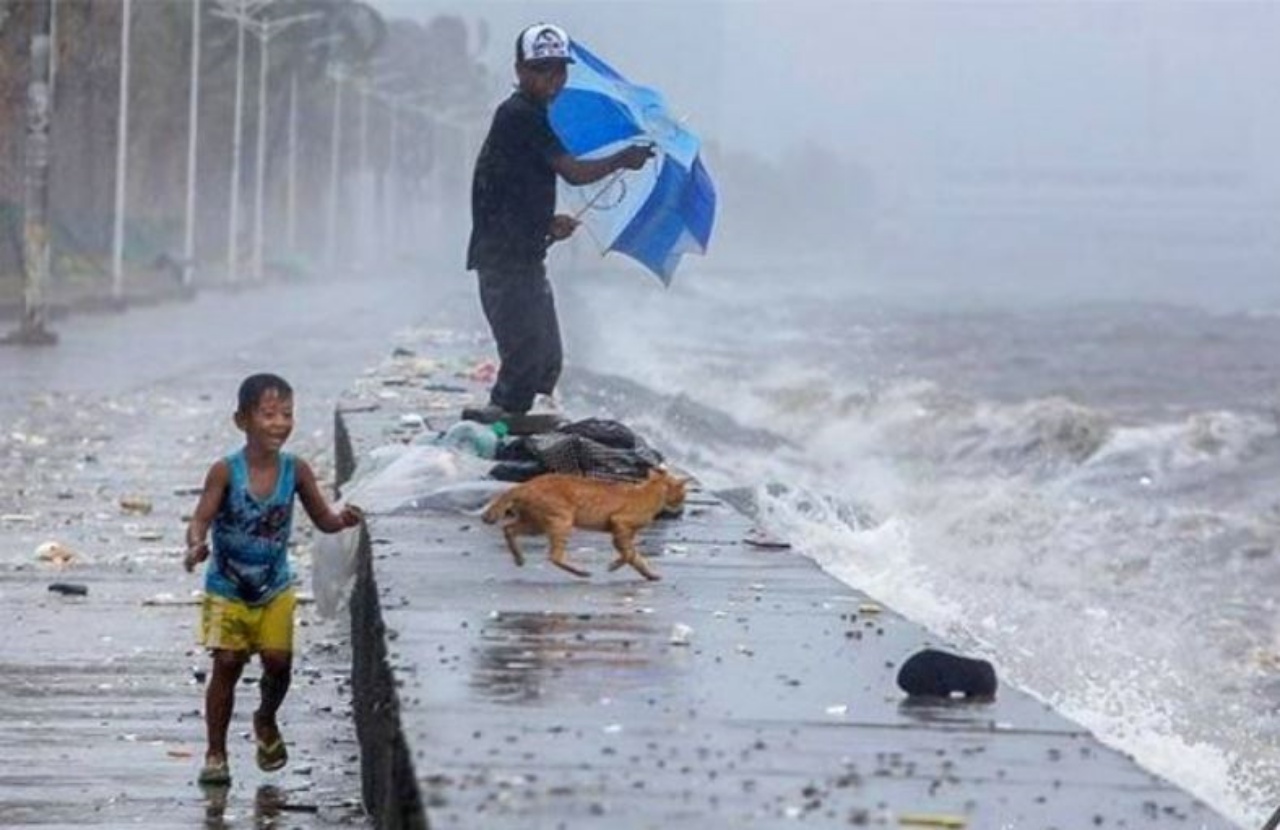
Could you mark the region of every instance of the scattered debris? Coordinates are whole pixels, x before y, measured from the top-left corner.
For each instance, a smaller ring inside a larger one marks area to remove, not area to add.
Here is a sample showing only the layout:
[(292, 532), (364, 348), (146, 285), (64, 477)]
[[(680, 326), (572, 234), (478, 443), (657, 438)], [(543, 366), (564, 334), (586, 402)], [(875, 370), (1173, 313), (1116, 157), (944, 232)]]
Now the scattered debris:
[(66, 567), (77, 560), (77, 554), (66, 546), (56, 541), (46, 541), (37, 547), (35, 553), (37, 558), (42, 561), (48, 562), (60, 568)]
[(900, 826), (947, 828), (966, 828), (967, 820), (962, 817), (942, 814), (905, 813), (899, 815), (898, 819)]
[(143, 606), (175, 606), (198, 605), (202, 603), (202, 594), (198, 593), (189, 597), (183, 598), (177, 597), (170, 593), (160, 593), (141, 601)]
[(778, 550), (783, 550), (792, 548), (790, 543), (773, 535), (763, 528), (757, 526), (748, 531), (742, 540), (744, 544), (761, 549)]
[(125, 525), (124, 530), (136, 539), (140, 541), (161, 541), (164, 537), (164, 532), (158, 529), (147, 527), (140, 527), (132, 525)]
[(497, 366), (492, 360), (485, 360), (471, 368), (467, 375), (470, 380), (481, 383), (490, 384), (496, 379), (497, 373)]
[(692, 627), (683, 623), (674, 624), (668, 641), (671, 645), (686, 646), (690, 644), (693, 631)]
[(427, 428), (427, 423), (425, 419), (421, 414), (415, 413), (405, 413), (400, 416), (399, 421), (400, 426), (414, 429), (423, 430)]
[(119, 505), (124, 512), (132, 514), (144, 515), (152, 513), (153, 505), (149, 499), (141, 496), (125, 496), (120, 498)]

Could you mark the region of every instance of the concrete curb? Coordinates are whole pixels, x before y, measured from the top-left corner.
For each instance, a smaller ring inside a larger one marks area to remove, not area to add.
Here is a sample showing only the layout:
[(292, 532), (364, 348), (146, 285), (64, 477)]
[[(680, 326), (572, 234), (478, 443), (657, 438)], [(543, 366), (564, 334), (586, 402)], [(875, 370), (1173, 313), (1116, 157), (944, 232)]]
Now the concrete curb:
[[(400, 705), (393, 673), (388, 660), (386, 634), (373, 564), (373, 544), (366, 525), (361, 531), (357, 552), (356, 579), (350, 600), (350, 615), (353, 657), (352, 672), (352, 702), (360, 753), (362, 795), (366, 811), (378, 827), (411, 830), (426, 830), (427, 821), (400, 718)], [(337, 410), (334, 417), (335, 473), (339, 486), (348, 482), (355, 471), (355, 452), (342, 411)]]
[(423, 830), (428, 825), (400, 717), (400, 706), (394, 675), (387, 657), (386, 634), (373, 571), (372, 545), (366, 530), (358, 547), (358, 574), (350, 605), (353, 642), (352, 692), (357, 736), (361, 749), (362, 794), (366, 810), (378, 827)]

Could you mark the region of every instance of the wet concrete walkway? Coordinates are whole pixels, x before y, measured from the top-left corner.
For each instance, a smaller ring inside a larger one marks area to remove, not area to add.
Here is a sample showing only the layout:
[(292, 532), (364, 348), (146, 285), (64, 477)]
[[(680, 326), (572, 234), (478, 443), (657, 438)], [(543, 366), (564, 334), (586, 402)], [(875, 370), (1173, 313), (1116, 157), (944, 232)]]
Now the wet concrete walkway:
[[(607, 573), (608, 537), (580, 532), (570, 542), (571, 557), (594, 573), (581, 581), (547, 564), (541, 540), (527, 543), (527, 567), (515, 567), (497, 530), (466, 514), (425, 512), (371, 516), (353, 603), (356, 693), (366, 804), (385, 827), (480, 828), (720, 828), (804, 826), (938, 827), (992, 830), (1081, 830), (1085, 828), (1231, 828), (1230, 822), (1017, 689), (1004, 687), (992, 703), (907, 704), (894, 682), (900, 662), (923, 646), (947, 647), (918, 625), (827, 575), (798, 551), (761, 549), (744, 543), (752, 528), (744, 517), (707, 493), (694, 492), (683, 519), (659, 522), (642, 538), (641, 549), (664, 578), (648, 584), (629, 571)], [(442, 335), (416, 344), (381, 375), (364, 378), (338, 405), (339, 468), (345, 473), (377, 447), (412, 438), (422, 417), (428, 431), (445, 429), (464, 405), (480, 403), (484, 387), (458, 371), (484, 352)]]
[[(332, 478), (332, 404), (356, 375), (385, 355), (387, 333), (422, 320), (439, 303), (431, 285), (417, 277), (401, 281), (367, 279), (358, 287), (332, 281), (255, 287), (237, 294), (215, 294), (190, 303), (57, 320), (60, 345), (43, 350), (0, 349), (0, 373), (6, 384), (0, 406), (0, 625), (6, 632), (0, 644), (0, 826), (206, 828), (368, 826), (360, 801), (359, 751), (350, 711), (350, 652), (345, 621), (320, 619), (310, 603), (299, 609), (297, 671), (280, 719), (291, 745), (291, 764), (273, 775), (255, 767), (248, 719), (258, 697), (255, 685), (242, 685), (231, 731), (233, 787), (204, 792), (194, 784), (204, 747), (203, 682), (209, 659), (195, 643), (197, 577), (181, 570), (185, 523), (208, 463), (244, 440), (230, 423), (237, 384), (249, 371), (279, 371), (294, 384), (299, 422), (288, 448), (309, 459), (322, 477)], [(295, 565), (309, 594), (309, 523), (297, 520)], [(37, 547), (54, 541), (75, 552), (65, 563), (39, 557)], [(49, 590), (52, 583), (72, 583), (88, 593), (66, 596)]]

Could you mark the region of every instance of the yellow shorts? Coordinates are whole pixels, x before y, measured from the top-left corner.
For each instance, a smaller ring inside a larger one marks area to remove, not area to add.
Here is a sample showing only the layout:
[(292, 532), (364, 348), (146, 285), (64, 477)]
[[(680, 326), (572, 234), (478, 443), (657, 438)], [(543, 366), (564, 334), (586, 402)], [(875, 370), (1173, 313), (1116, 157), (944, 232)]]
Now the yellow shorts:
[(289, 588), (262, 606), (250, 606), (240, 601), (214, 595), (206, 595), (203, 602), (200, 627), (200, 643), (210, 649), (221, 649), (254, 653), (266, 650), (289, 652), (293, 651), (294, 612), (296, 604), (296, 591)]

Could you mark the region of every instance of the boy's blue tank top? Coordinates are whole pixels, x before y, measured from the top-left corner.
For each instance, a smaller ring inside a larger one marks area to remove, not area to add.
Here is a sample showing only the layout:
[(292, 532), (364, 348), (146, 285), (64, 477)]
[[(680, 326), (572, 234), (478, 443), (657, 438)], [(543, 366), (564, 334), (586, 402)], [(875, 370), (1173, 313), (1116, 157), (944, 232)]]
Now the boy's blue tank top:
[(212, 557), (206, 570), (205, 593), (242, 601), (251, 605), (263, 605), (292, 585), (293, 577), (287, 555), (291, 529), (295, 488), (295, 458), (290, 454), (280, 452), (276, 488), (268, 498), (260, 499), (250, 491), (247, 460), (243, 448), (225, 458), (230, 470), (230, 479), (227, 492), (212, 525)]

